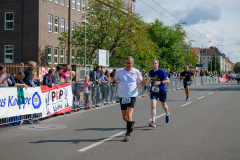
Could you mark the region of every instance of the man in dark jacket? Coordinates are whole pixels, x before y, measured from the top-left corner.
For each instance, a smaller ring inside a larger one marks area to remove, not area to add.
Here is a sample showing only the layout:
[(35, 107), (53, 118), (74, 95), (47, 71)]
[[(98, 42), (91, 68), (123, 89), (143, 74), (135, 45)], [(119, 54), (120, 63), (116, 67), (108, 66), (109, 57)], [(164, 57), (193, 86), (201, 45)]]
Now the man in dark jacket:
[(53, 69), (49, 69), (48, 74), (45, 75), (43, 79), (43, 85), (46, 85), (50, 87), (54, 87), (54, 86), (56, 83), (54, 77), (54, 70)]
[(95, 101), (96, 105), (96, 108), (97, 110), (100, 104), (100, 87), (101, 81), (98, 79), (100, 78), (98, 72), (102, 71), (101, 70), (101, 67), (99, 66), (97, 66), (95, 70), (93, 72), (91, 76), (91, 81), (96, 85), (92, 85), (94, 86), (92, 92), (92, 98), (94, 103)]
[(11, 74), (10, 77), (11, 82), (12, 80), (12, 84), (8, 86), (13, 86), (20, 87), (21, 86), (26, 88), (24, 89), (27, 89), (27, 85), (21, 80), (25, 77), (25, 74), (22, 72), (20, 72), (16, 74)]

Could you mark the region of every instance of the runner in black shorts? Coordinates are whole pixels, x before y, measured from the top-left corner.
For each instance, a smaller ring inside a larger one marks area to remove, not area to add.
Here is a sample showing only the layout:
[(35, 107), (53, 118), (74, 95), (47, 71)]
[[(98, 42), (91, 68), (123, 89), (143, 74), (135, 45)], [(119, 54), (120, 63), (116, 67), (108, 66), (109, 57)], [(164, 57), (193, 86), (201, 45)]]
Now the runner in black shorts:
[(156, 127), (155, 119), (156, 115), (156, 110), (157, 100), (159, 99), (164, 110), (166, 114), (166, 123), (169, 123), (170, 119), (170, 114), (168, 111), (168, 107), (166, 103), (167, 95), (165, 84), (169, 84), (170, 82), (168, 76), (165, 71), (159, 68), (159, 61), (157, 60), (153, 60), (152, 65), (153, 65), (153, 69), (149, 72), (149, 74), (151, 81), (151, 88), (150, 92), (151, 104), (151, 110), (152, 122), (150, 123), (149, 124), (150, 127)]
[[(189, 93), (189, 89), (192, 81), (194, 80), (195, 76), (190, 70), (189, 72), (189, 68), (187, 65), (185, 68), (185, 71), (181, 73), (181, 79), (183, 79), (184, 86), (186, 95), (186, 101), (189, 100), (190, 100)], [(191, 79), (191, 76), (193, 76), (193, 79)]]
[(140, 86), (144, 86), (147, 82), (147, 80), (142, 80), (142, 76), (140, 72), (137, 69), (133, 68), (134, 61), (133, 57), (130, 56), (126, 58), (125, 63), (125, 68), (119, 69), (116, 74), (115, 77), (110, 81), (114, 81), (118, 83), (118, 94), (120, 98), (120, 102), (123, 120), (127, 122), (127, 132), (124, 141), (130, 141), (130, 134), (133, 130), (133, 126), (135, 122), (135, 121), (132, 120), (132, 116), (136, 101), (136, 97), (138, 96), (138, 89), (137, 82)]

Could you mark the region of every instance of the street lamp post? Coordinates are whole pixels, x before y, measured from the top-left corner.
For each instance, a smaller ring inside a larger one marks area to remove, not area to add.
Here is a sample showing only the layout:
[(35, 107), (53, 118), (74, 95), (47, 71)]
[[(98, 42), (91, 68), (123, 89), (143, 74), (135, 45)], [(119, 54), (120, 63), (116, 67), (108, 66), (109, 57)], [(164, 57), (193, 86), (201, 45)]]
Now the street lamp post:
[[(203, 44), (208, 43), (212, 42), (211, 41), (207, 41), (207, 42), (202, 43), (202, 53), (201, 64), (203, 65)], [(203, 71), (203, 66), (202, 68)]]
[(89, 22), (86, 20), (86, 16), (85, 14), (85, 19), (81, 22), (84, 23), (85, 27), (85, 35), (84, 33), (85, 40), (84, 49), (85, 47), (84, 59), (84, 63), (85, 71), (84, 76), (86, 76), (86, 24)]

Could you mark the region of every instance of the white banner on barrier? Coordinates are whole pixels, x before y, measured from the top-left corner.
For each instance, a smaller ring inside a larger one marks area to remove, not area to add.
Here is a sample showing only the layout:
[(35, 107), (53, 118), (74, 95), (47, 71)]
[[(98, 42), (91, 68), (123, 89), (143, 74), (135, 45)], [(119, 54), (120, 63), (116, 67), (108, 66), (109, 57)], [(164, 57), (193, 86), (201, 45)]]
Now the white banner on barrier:
[(51, 116), (55, 114), (59, 114), (71, 111), (72, 109), (72, 105), (73, 99), (71, 85), (69, 84), (66, 84), (62, 85), (57, 85), (53, 87), (43, 86), (42, 87), (43, 103), (41, 104), (45, 107), (43, 107), (43, 112), (42, 117)]
[(24, 91), (25, 103), (23, 104), (18, 104), (17, 88), (15, 87), (13, 88), (1, 88), (0, 91), (0, 118), (12, 117), (20, 115), (32, 114), (37, 113), (42, 113), (43, 110), (41, 96), (42, 95), (40, 87), (30, 88), (30, 86), (27, 90), (23, 89)]

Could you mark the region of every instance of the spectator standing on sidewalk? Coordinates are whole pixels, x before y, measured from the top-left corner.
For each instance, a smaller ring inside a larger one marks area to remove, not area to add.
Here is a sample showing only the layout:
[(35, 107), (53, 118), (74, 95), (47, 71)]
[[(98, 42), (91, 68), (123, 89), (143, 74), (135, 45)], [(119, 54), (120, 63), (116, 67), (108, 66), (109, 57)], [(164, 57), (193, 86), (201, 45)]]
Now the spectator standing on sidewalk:
[(36, 71), (32, 71), (29, 75), (28, 79), (27, 77), (25, 81), (24, 80), (25, 84), (26, 84), (30, 87), (34, 87), (41, 86), (41, 84), (40, 80), (37, 79), (37, 72)]
[[(117, 103), (115, 102), (116, 98), (116, 89), (115, 85), (116, 87), (116, 82), (114, 81), (112, 82), (111, 83), (111, 88), (110, 101), (113, 103)], [(113, 69), (113, 72), (110, 73), (110, 77), (113, 78), (114, 78), (117, 71), (117, 69)]]
[(29, 62), (29, 66), (28, 70), (27, 70), (23, 73), (25, 74), (25, 78), (22, 80), (24, 81), (28, 78), (29, 74), (33, 71), (36, 70), (36, 63), (33, 61), (31, 61)]
[(65, 83), (67, 78), (70, 76), (70, 70), (69, 72), (70, 68), (70, 64), (66, 64), (63, 71), (61, 72), (59, 76), (64, 80), (61, 82)]
[(114, 78), (117, 71), (117, 69), (113, 69), (113, 72), (110, 73), (110, 77), (113, 78)]
[(11, 86), (15, 86), (20, 87), (21, 86), (26, 88), (27, 90), (27, 86), (23, 81), (23, 80), (25, 76), (24, 72), (20, 72), (16, 74), (11, 74), (10, 77), (11, 82), (12, 80), (12, 85), (8, 85)]
[(56, 83), (54, 79), (54, 70), (53, 69), (49, 69), (48, 74), (46, 74), (43, 78), (43, 85), (46, 85), (50, 87), (54, 87), (55, 83)]
[(90, 77), (89, 76), (85, 76), (84, 79), (85, 79), (83, 87), (83, 91), (85, 98), (85, 107), (86, 109), (90, 109), (90, 106), (88, 105), (89, 101), (89, 85), (93, 83), (90, 81), (89, 82)]
[(63, 78), (61, 77), (60, 76), (61, 72), (62, 74), (63, 68), (63, 67), (58, 65), (56, 68), (56, 70), (54, 74), (54, 77), (56, 84), (61, 84), (63, 82)]
[(10, 87), (8, 86), (12, 84), (12, 81), (10, 79), (10, 74), (8, 74), (7, 75), (5, 66), (1, 65), (0, 66), (0, 87)]
[(101, 80), (98, 78), (100, 78), (99, 73), (101, 71), (101, 67), (99, 66), (97, 66), (95, 70), (93, 72), (91, 76), (91, 82), (93, 83), (93, 87), (92, 98), (94, 103), (95, 101), (96, 105), (96, 108), (97, 110), (100, 104), (100, 88)]

